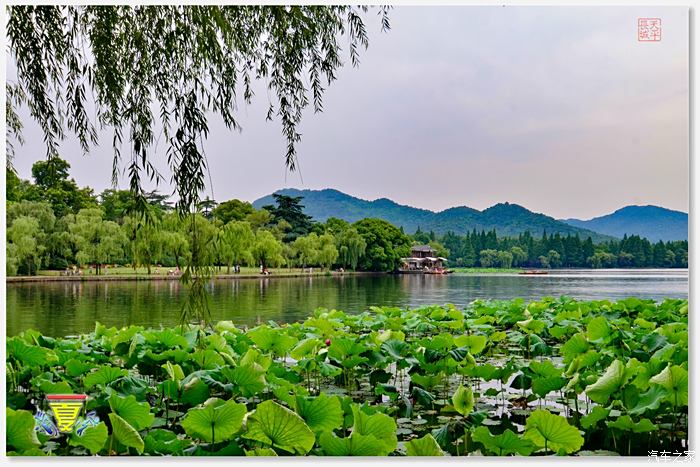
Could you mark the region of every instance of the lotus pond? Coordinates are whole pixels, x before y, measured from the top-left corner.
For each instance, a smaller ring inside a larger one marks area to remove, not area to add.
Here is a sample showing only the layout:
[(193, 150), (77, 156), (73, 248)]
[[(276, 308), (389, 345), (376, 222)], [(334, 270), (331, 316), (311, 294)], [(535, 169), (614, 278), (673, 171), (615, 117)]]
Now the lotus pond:
[[(475, 301), (463, 309), (448, 305), (406, 309), (378, 306), (355, 316), (336, 310), (319, 309), (303, 322), (281, 325), (271, 322), (247, 330), (224, 320), (211, 328), (192, 326), (156, 330), (135, 326), (118, 329), (96, 324), (94, 332), (74, 337), (52, 338), (30, 330), (7, 340), (7, 452), (16, 455), (255, 455), (396, 456), (533, 455), (647, 455), (650, 450), (675, 452), (688, 450), (688, 301), (680, 300), (577, 301), (564, 297), (535, 301)], [(36, 409), (46, 410), (45, 394), (88, 394), (84, 411), (94, 411), (100, 421), (77, 432), (55, 436), (35, 421)]]

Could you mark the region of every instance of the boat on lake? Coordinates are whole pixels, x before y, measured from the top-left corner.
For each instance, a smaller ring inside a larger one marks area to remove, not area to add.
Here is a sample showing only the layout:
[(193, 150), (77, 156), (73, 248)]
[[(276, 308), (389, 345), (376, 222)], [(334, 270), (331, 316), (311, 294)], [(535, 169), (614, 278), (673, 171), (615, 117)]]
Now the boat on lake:
[(548, 271), (538, 270), (527, 270), (520, 272), (517, 274), (524, 275), (544, 275), (548, 274)]

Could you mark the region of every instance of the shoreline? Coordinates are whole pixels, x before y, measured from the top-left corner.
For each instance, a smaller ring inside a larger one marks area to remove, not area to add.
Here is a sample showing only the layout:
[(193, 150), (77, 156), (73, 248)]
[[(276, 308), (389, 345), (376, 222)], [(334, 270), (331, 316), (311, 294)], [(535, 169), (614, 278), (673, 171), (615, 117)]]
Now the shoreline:
[[(178, 281), (181, 276), (153, 275), (142, 275), (116, 274), (114, 275), (103, 275), (97, 276), (93, 275), (79, 276), (42, 275), (34, 276), (16, 276), (6, 277), (6, 283), (41, 282), (91, 282), (114, 281)], [(345, 271), (344, 273), (337, 272), (299, 273), (271, 274), (268, 275), (256, 274), (220, 274), (212, 276), (212, 280), (221, 280), (242, 279), (246, 280), (257, 279), (305, 278), (318, 277), (368, 276), (373, 275), (384, 275), (389, 273), (383, 272), (357, 271)]]
[[(56, 282), (92, 282), (119, 281), (168, 281), (179, 280), (180, 276), (171, 276), (160, 274), (114, 274), (97, 276), (93, 275), (75, 276), (47, 275), (27, 276), (14, 276), (6, 277), (5, 283)], [(305, 273), (301, 272), (285, 273), (275, 273), (264, 275), (258, 273), (218, 274), (213, 276), (211, 280), (237, 280), (298, 278), (325, 277), (366, 276), (393, 275), (389, 272), (367, 271), (346, 271), (342, 272), (333, 271), (329, 272), (323, 272)], [(515, 276), (520, 274), (524, 269), (509, 269), (487, 268), (455, 268), (453, 273), (461, 275), (472, 275)], [(678, 271), (688, 271), (688, 268), (624, 268), (602, 269), (576, 268), (547, 269), (546, 272), (556, 274), (545, 274), (551, 277), (563, 272), (592, 271), (602, 272), (617, 271), (645, 271), (649, 270)]]

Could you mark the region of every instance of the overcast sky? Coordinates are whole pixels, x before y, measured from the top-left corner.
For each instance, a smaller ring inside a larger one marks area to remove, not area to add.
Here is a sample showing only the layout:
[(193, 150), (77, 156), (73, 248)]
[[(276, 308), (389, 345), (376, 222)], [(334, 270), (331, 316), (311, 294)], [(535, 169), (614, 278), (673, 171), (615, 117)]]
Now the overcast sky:
[[(317, 189), (329, 187), (366, 199), (389, 198), (401, 203), (437, 211), (462, 204), (481, 210), (505, 200), (558, 218), (569, 217), (588, 218), (606, 214), (628, 204), (652, 204), (688, 212), (689, 115), (688, 8), (678, 7), (396, 7), (390, 14), (392, 30), (382, 35), (378, 17), (369, 15), (370, 48), (362, 55), (359, 69), (347, 65), (325, 94), (323, 114), (306, 113), (299, 152), (301, 174), (285, 172), (283, 160), (285, 145), (279, 122), (265, 122), (267, 96), (261, 85), (251, 106), (241, 108), (242, 133), (228, 132), (220, 121), (212, 120), (206, 148), (212, 176), (214, 198), (219, 201), (236, 198), (252, 201), (282, 187)], [(111, 186), (111, 132), (102, 132), (101, 145), (84, 157), (75, 141), (64, 141), (61, 155), (71, 163), (75, 181), (100, 191)], [(41, 132), (24, 111), (26, 145), (18, 148), (15, 164), (22, 178), (29, 178), (31, 164), (45, 155)], [(637, 18), (657, 17), (662, 19), (662, 40), (652, 43), (637, 41)], [(13, 64), (8, 63), (8, 80), (14, 77)], [(127, 188), (127, 179), (122, 176), (120, 187)]]

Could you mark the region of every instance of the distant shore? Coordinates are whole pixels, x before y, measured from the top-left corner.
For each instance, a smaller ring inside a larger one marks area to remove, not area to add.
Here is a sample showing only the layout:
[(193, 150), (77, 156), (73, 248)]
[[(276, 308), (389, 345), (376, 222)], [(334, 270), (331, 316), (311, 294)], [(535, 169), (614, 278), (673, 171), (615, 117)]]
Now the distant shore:
[[(52, 275), (22, 276), (13, 276), (5, 278), (7, 283), (35, 282), (58, 282), (65, 281), (69, 282), (76, 281), (80, 282), (95, 281), (178, 281), (181, 276), (162, 274), (107, 274), (105, 275), (76, 275), (72, 276)], [(333, 277), (387, 274), (383, 272), (349, 271), (340, 272), (334, 271), (330, 272), (324, 271), (322, 272), (295, 272), (273, 273), (266, 275), (258, 273), (222, 274), (215, 274), (211, 279), (218, 280), (243, 279), (263, 279), (317, 277)]]
[[(31, 276), (11, 276), (6, 278), (6, 283), (41, 282), (56, 282), (65, 281), (69, 282), (82, 281), (165, 281), (178, 280), (179, 276), (160, 272), (148, 273), (139, 269), (137, 273), (129, 272), (133, 269), (121, 268), (114, 270), (108, 270), (107, 274), (95, 275), (94, 272), (85, 273), (81, 275), (61, 275), (61, 271), (39, 271), (39, 275)], [(243, 272), (237, 274), (221, 273), (214, 274), (213, 279), (218, 280), (245, 279), (274, 278), (330, 277), (380, 275), (385, 275), (390, 273), (371, 271), (322, 271), (317, 268), (313, 268), (313, 272), (302, 272), (298, 267), (292, 270), (286, 269), (272, 269), (269, 275), (260, 274), (255, 268), (246, 268)], [(517, 274), (523, 269), (510, 268), (451, 268), (455, 273), (464, 274)]]

